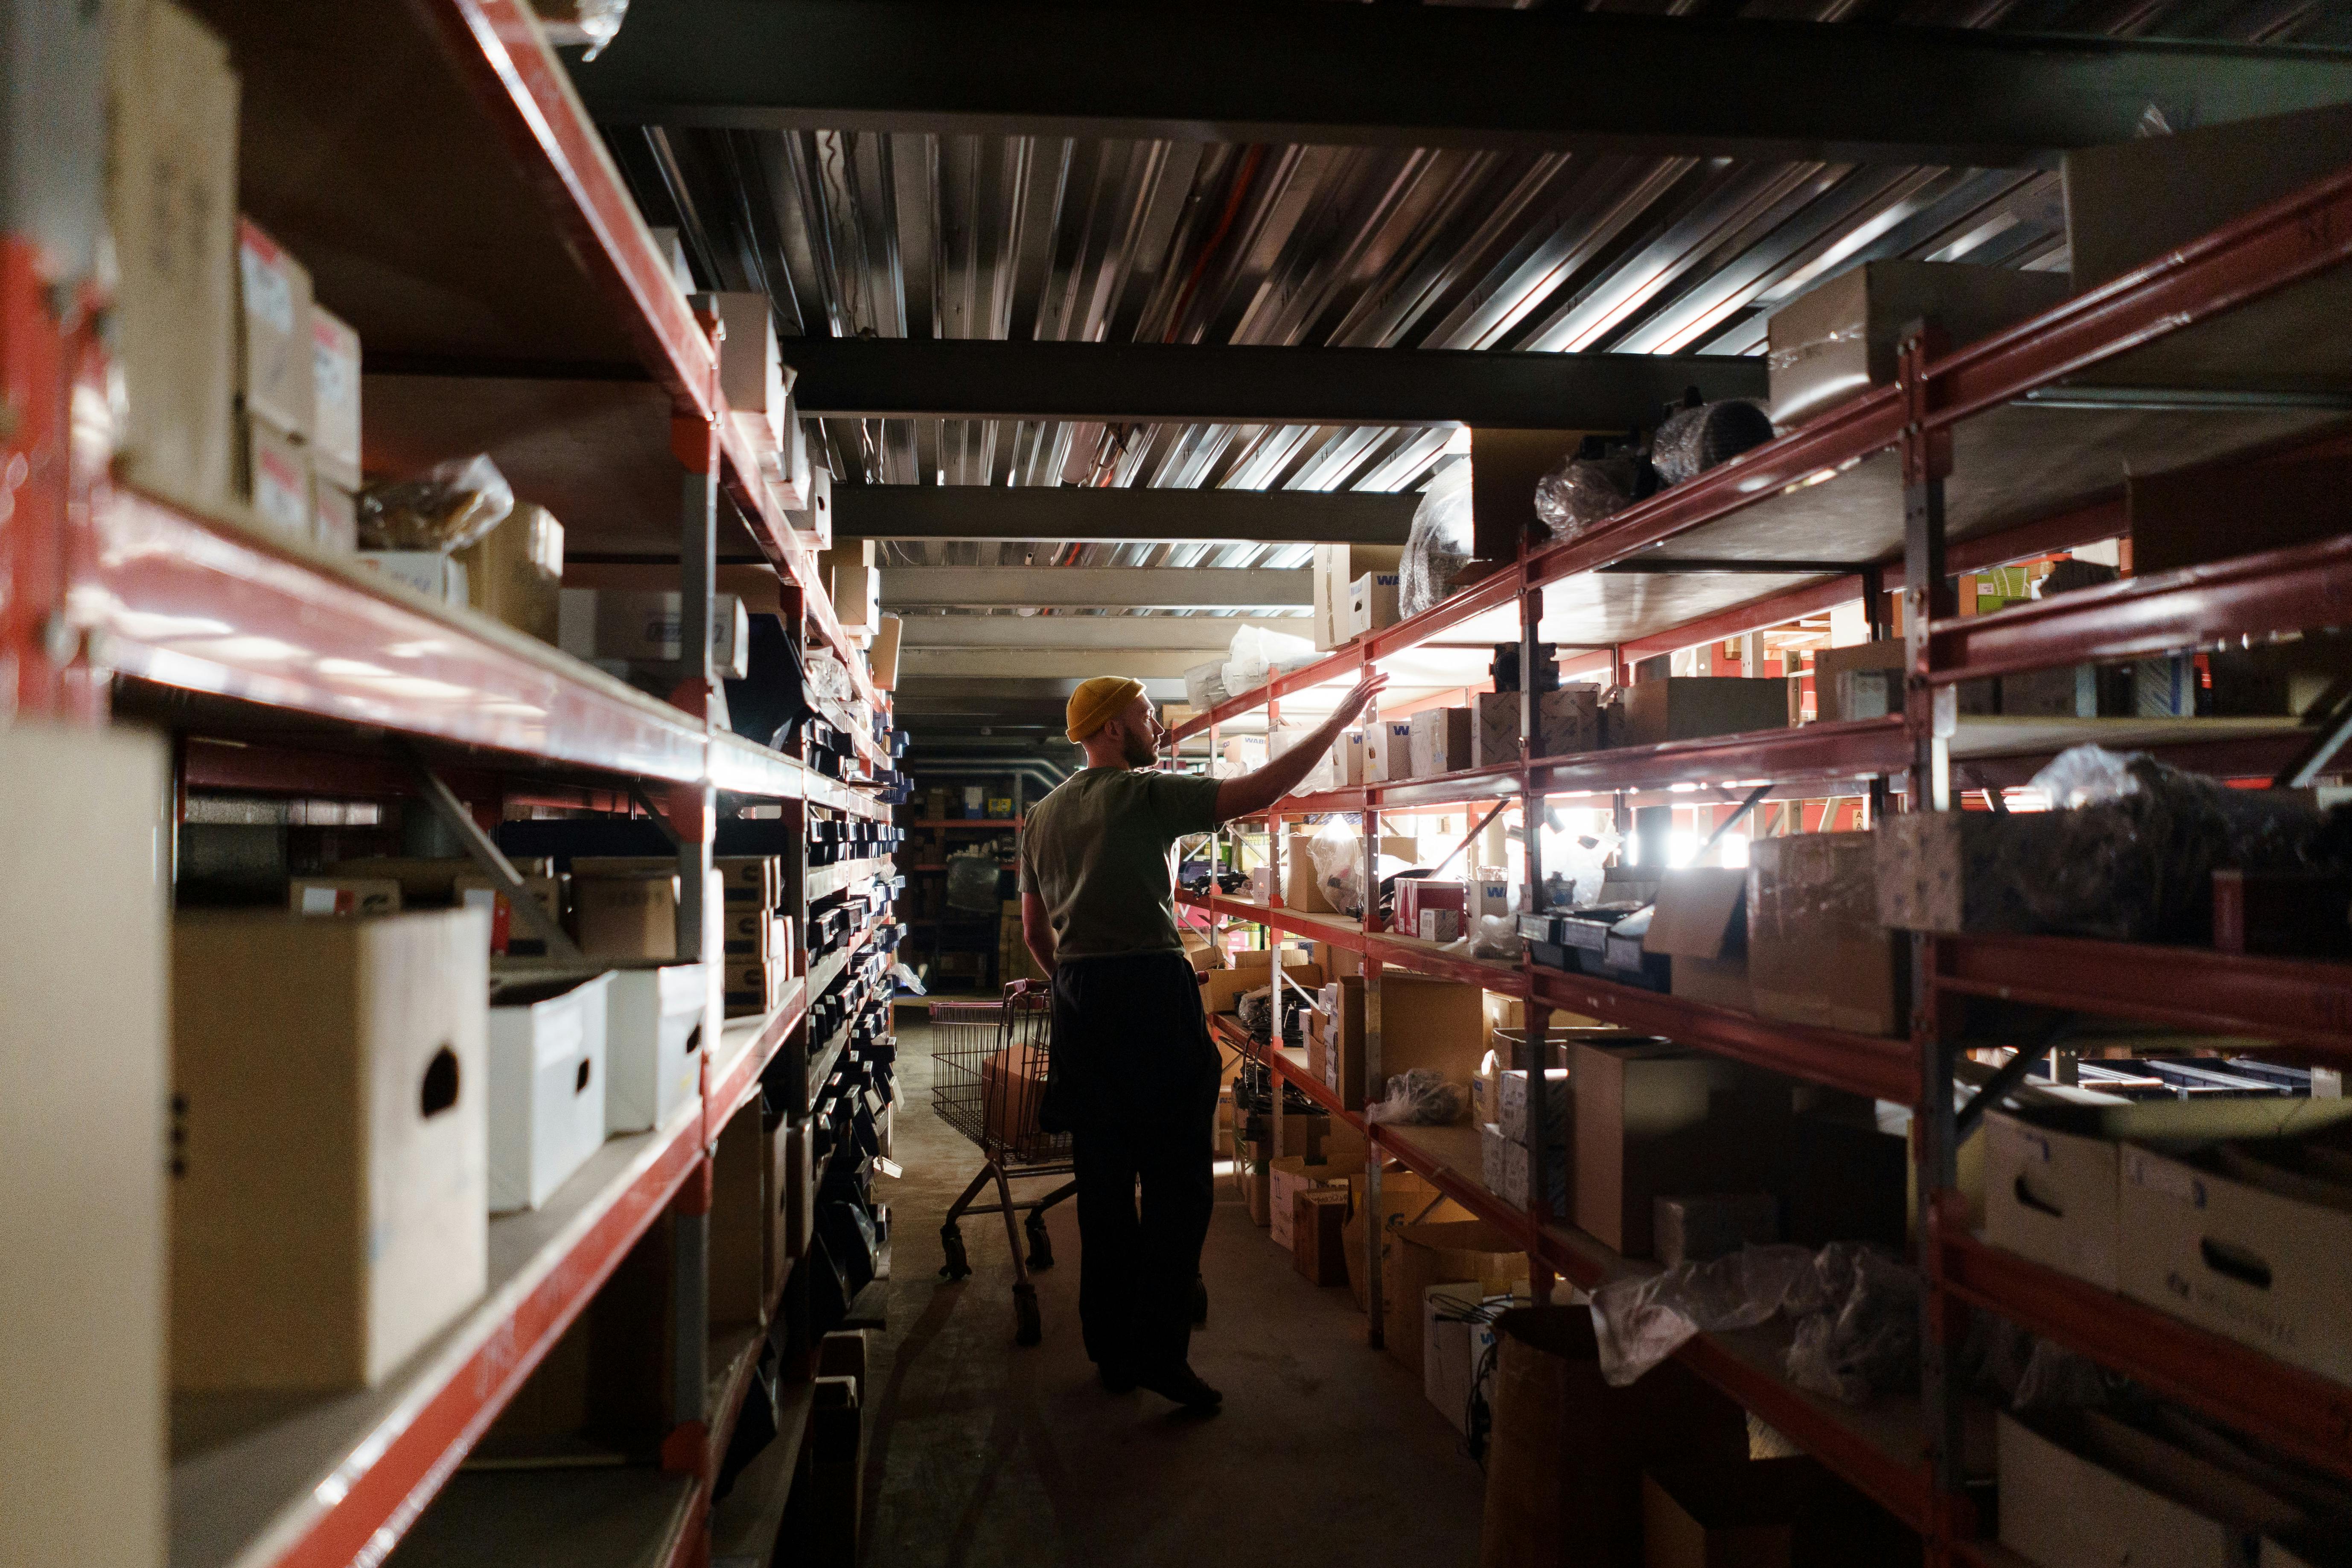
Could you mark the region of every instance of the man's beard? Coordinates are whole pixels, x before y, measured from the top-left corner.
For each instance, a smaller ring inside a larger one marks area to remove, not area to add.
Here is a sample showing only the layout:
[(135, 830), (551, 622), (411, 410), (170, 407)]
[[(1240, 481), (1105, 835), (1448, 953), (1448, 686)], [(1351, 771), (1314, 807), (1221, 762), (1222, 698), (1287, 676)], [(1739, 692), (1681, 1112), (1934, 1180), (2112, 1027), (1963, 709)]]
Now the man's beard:
[(1130, 768), (1140, 769), (1154, 766), (1157, 761), (1156, 751), (1149, 738), (1129, 731), (1123, 738), (1123, 758)]

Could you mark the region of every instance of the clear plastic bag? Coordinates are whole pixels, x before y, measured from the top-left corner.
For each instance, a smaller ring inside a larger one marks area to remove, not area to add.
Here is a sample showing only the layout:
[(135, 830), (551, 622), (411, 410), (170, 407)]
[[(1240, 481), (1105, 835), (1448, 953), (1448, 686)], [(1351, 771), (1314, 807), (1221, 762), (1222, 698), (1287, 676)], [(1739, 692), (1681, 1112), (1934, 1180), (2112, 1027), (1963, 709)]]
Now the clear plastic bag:
[(1524, 942), (1518, 933), (1516, 919), (1510, 916), (1481, 915), (1475, 920), (1469, 931), (1459, 941), (1446, 945), (1443, 951), (1465, 954), (1471, 957), (1517, 963), (1524, 954)]
[(1231, 694), (1225, 687), (1223, 675), (1225, 660), (1213, 659), (1187, 669), (1183, 674), (1188, 703), (1197, 713), (1216, 706), (1229, 700)]
[(993, 915), (999, 911), (999, 866), (993, 853), (952, 854), (947, 860), (945, 901), (951, 910)]
[(422, 478), (382, 482), (368, 488), (357, 500), (359, 542), (368, 549), (427, 551), (450, 553), (478, 542), (510, 514), (516, 502), (513, 491), (494, 462), (485, 454), (438, 464)]
[(583, 61), (593, 61), (621, 29), (630, 0), (534, 0), (533, 9), (540, 17), (550, 42), (559, 47), (586, 46)]
[(1662, 423), (1652, 443), (1651, 460), (1661, 486), (1678, 484), (1712, 467), (1773, 439), (1772, 421), (1759, 403), (1741, 399), (1732, 399), (1681, 409)]
[(1705, 1262), (1683, 1264), (1651, 1277), (1616, 1280), (1593, 1292), (1591, 1303), (1602, 1374), (1611, 1386), (1628, 1386), (1696, 1335), (1756, 1326), (1779, 1315), (1792, 1290), (1810, 1281), (1816, 1257), (1811, 1249), (1795, 1246), (1751, 1246)]
[(2063, 750), (2032, 777), (2028, 787), (2043, 795), (2053, 809), (2070, 809), (2112, 802), (2137, 792), (2138, 783), (2130, 772), (2130, 755), (2112, 752), (2095, 744), (2084, 743)]
[(1401, 574), (1399, 611), (1409, 617), (1431, 607), (1450, 595), (1454, 579), (1469, 559), (1473, 542), (1471, 467), (1465, 459), (1439, 469), (1429, 484), (1414, 513)]
[(1265, 684), (1273, 676), (1313, 662), (1321, 656), (1309, 638), (1245, 626), (1234, 635), (1226, 659), (1221, 666), (1222, 684), (1230, 695), (1238, 695)]
[(846, 669), (834, 654), (819, 650), (809, 653), (806, 660), (809, 683), (819, 700), (846, 706), (856, 698), (856, 687)]
[(1418, 1068), (1390, 1078), (1385, 1099), (1367, 1105), (1364, 1114), (1367, 1121), (1401, 1124), (1449, 1125), (1461, 1121), (1468, 1106), (1467, 1090), (1433, 1069)]
[(1625, 452), (1597, 459), (1572, 457), (1538, 483), (1533, 506), (1555, 541), (1566, 542), (1579, 536), (1594, 523), (1655, 492), (1659, 479), (1649, 459), (1640, 453)]
[(1796, 1321), (1794, 1339), (1786, 1357), (1786, 1371), (1796, 1385), (1850, 1405), (1864, 1405), (1877, 1393), (1916, 1388), (1919, 1365), (1921, 1282), (1916, 1271), (1864, 1244), (1840, 1242), (1823, 1247), (1808, 1277), (1796, 1282), (1782, 1305)]

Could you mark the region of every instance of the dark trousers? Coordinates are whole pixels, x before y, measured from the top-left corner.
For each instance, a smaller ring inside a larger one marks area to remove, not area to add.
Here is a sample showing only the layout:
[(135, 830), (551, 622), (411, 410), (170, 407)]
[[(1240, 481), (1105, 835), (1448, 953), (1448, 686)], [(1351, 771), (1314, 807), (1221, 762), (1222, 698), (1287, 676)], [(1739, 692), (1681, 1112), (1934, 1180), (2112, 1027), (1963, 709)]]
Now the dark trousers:
[(1081, 1243), (1080, 1312), (1086, 1348), (1095, 1363), (1155, 1369), (1184, 1363), (1191, 1331), (1192, 1288), (1213, 1204), (1212, 1146), (1219, 1057), (1210, 1038), (1193, 971), (1181, 953), (1063, 961), (1055, 981), (1054, 1096), (1072, 1129)]

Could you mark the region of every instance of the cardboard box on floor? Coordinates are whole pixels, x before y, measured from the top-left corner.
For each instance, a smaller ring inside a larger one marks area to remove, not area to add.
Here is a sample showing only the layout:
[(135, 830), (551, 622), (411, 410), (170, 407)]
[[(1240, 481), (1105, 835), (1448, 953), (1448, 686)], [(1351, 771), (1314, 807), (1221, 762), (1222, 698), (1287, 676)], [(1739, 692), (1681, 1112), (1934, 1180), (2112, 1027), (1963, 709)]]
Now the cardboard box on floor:
[[(1431, 1068), (1467, 1089), (1486, 1049), (1486, 1033), (1481, 989), (1461, 983), (1388, 970), (1381, 975), (1383, 1080), (1414, 1068)], [(1362, 1110), (1367, 1093), (1363, 1064), (1364, 985), (1360, 977), (1344, 977), (1338, 982), (1340, 991), (1336, 1039), (1326, 1042), (1327, 1052), (1336, 1047), (1338, 1058), (1335, 1089), (1348, 1110)]]
[(1345, 1226), (1352, 1206), (1351, 1194), (1344, 1188), (1321, 1188), (1296, 1194), (1292, 1228), (1294, 1267), (1300, 1275), (1318, 1287), (1345, 1284)]
[[(1442, 1194), (1424, 1178), (1399, 1167), (1383, 1166), (1377, 1217), (1385, 1237), (1404, 1224), (1446, 1224), (1474, 1219), (1468, 1210)], [(1364, 1273), (1368, 1228), (1374, 1206), (1364, 1201), (1364, 1188), (1357, 1186), (1355, 1211), (1347, 1224), (1345, 1242), (1349, 1285), (1358, 1310), (1365, 1310), (1367, 1299)], [(1384, 1250), (1383, 1289), (1393, 1290), (1393, 1274), (1386, 1271), (1387, 1254)]]
[(1664, 874), (1649, 929), (1643, 938), (1643, 951), (1672, 955), (1672, 994), (1681, 998), (1747, 1011), (1755, 1009), (1749, 980), (1745, 909), (1748, 872), (1743, 868), (1688, 868), (1669, 870)]
[(1423, 1373), (1424, 1298), (1430, 1286), (1458, 1282), (1475, 1283), (1484, 1294), (1525, 1293), (1530, 1276), (1526, 1254), (1514, 1247), (1507, 1234), (1480, 1219), (1454, 1222), (1411, 1224), (1391, 1228), (1383, 1253), (1384, 1348), (1418, 1380)]
[(1757, 840), (1752, 847), (1747, 896), (1748, 975), (1757, 1013), (1766, 1017), (1864, 1035), (1896, 1037), (1908, 1031), (1908, 942), (1881, 921), (1877, 840), (1870, 832), (1811, 834)]
[(373, 1385), (480, 1297), (488, 1273), (487, 922), (474, 911), (450, 910), (373, 919), (308, 920), (274, 914), (187, 916), (174, 922), (172, 1372), (177, 1389), (344, 1389)]

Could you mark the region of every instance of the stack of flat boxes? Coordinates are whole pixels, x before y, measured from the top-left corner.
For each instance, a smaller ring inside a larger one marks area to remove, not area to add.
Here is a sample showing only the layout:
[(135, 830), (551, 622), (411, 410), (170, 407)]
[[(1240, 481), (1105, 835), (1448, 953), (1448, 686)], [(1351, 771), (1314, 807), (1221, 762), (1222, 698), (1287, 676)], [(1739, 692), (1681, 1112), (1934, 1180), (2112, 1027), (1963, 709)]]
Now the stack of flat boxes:
[(237, 468), (239, 489), (258, 520), (273, 531), (345, 552), (356, 547), (356, 492), (361, 483), (361, 342), (352, 328), (314, 302), (310, 278), (305, 267), (250, 221), (239, 220), (237, 238)]
[(793, 970), (791, 920), (781, 911), (784, 883), (778, 857), (720, 857), (714, 862), (724, 891), (722, 938), (725, 960), (722, 981), (724, 1012), (729, 1017), (763, 1015), (776, 1008)]

